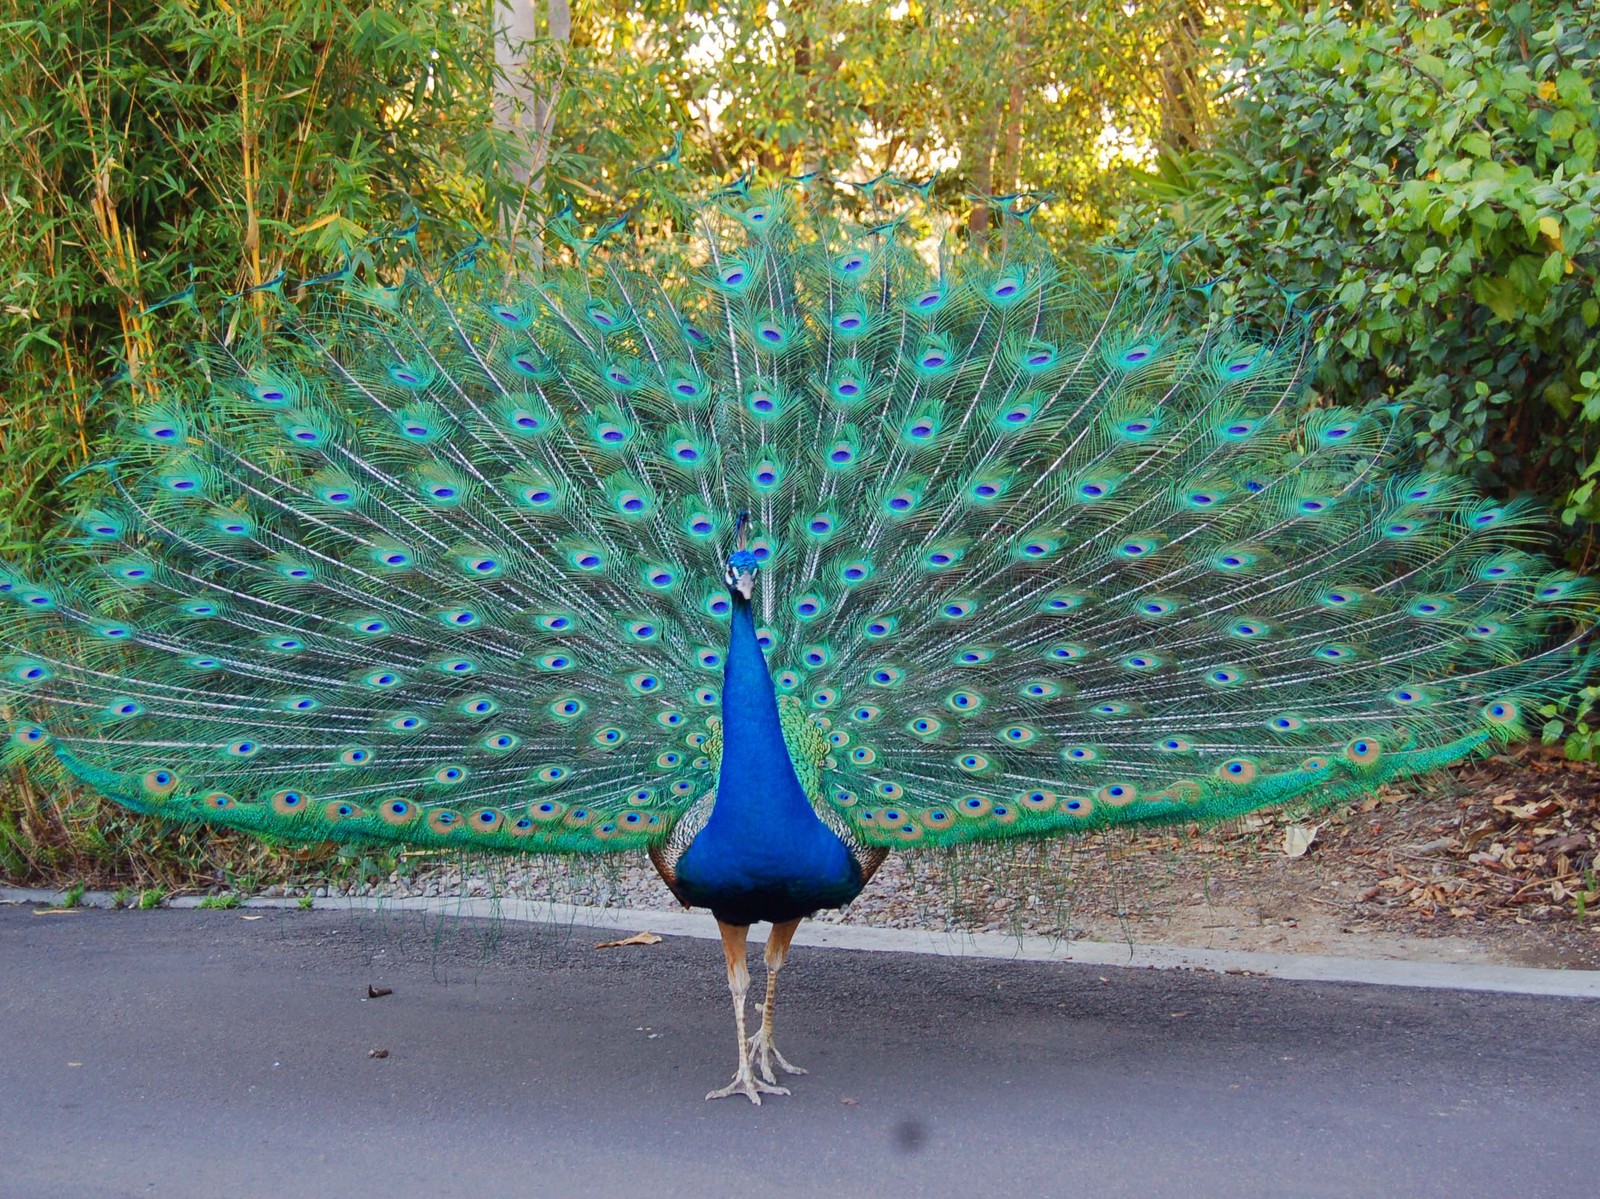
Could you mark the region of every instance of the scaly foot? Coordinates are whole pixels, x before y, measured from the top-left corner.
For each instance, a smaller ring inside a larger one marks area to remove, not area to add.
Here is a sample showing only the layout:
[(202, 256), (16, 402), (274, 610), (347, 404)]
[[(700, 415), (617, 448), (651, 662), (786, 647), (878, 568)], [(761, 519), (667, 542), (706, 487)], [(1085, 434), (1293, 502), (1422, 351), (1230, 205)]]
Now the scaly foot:
[(738, 1094), (743, 1095), (758, 1107), (761, 1103), (760, 1094), (789, 1095), (790, 1091), (785, 1087), (770, 1085), (772, 1077), (769, 1072), (767, 1081), (756, 1078), (751, 1067), (751, 1060), (747, 1058), (741, 1065), (729, 1086), (708, 1093), (707, 1100), (723, 1098)]
[(748, 1038), (748, 1046), (749, 1062), (751, 1066), (759, 1066), (761, 1075), (767, 1083), (776, 1083), (776, 1078), (773, 1069), (773, 1063), (786, 1074), (803, 1075), (809, 1072), (805, 1069), (794, 1065), (786, 1060), (778, 1050), (773, 1042), (770, 1028), (764, 1026)]

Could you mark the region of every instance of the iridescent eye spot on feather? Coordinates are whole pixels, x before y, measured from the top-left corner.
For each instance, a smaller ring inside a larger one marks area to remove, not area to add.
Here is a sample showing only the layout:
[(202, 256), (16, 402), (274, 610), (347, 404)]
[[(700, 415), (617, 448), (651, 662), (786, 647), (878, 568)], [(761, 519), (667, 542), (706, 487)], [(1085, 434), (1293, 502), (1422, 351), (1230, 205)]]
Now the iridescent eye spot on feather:
[(1043, 656), (1048, 660), (1061, 662), (1074, 661), (1084, 658), (1089, 652), (1087, 647), (1073, 643), (1060, 643), (1046, 648)]
[(1357, 766), (1366, 767), (1373, 765), (1378, 761), (1383, 751), (1375, 738), (1360, 737), (1349, 742), (1343, 751), (1346, 760)]
[(716, 273), (716, 277), (721, 290), (735, 294), (743, 291), (748, 287), (752, 277), (752, 273), (749, 266), (739, 259), (732, 259)]
[(810, 621), (823, 614), (826, 608), (825, 600), (821, 595), (813, 593), (806, 593), (796, 598), (792, 605), (792, 609), (796, 617), (803, 621)]
[(1521, 713), (1519, 706), (1512, 700), (1496, 700), (1485, 706), (1482, 710), (1483, 717), (1489, 724), (1502, 727), (1515, 724), (1519, 720)]
[(778, 395), (771, 391), (758, 389), (750, 393), (746, 398), (746, 407), (758, 418), (767, 418), (779, 415), (781, 408), (781, 401)]
[(1163, 753), (1185, 753), (1193, 749), (1192, 744), (1186, 739), (1178, 737), (1167, 737), (1156, 743), (1156, 749)]
[(421, 815), (421, 809), (414, 804), (402, 798), (393, 798), (382, 802), (379, 807), (379, 813), (385, 822), (391, 825), (400, 826), (411, 823)]
[(1040, 732), (1030, 726), (1022, 725), (1015, 725), (1005, 728), (1000, 734), (1000, 739), (1008, 744), (1019, 746), (1027, 745), (1038, 739)]
[(402, 684), (403, 679), (397, 672), (386, 670), (378, 670), (366, 674), (363, 678), (363, 682), (366, 686), (376, 689), (392, 689)]
[(958, 814), (972, 818), (987, 816), (992, 810), (994, 801), (985, 796), (974, 794), (969, 794), (960, 798), (955, 805)]
[(1210, 685), (1223, 688), (1239, 684), (1247, 678), (1246, 672), (1236, 667), (1217, 667), (1206, 672), (1205, 681)]
[(1103, 787), (1097, 792), (1096, 797), (1099, 801), (1117, 807), (1125, 806), (1138, 798), (1138, 790), (1132, 783), (1112, 783)]
[(342, 764), (348, 766), (361, 766), (369, 764), (374, 759), (371, 751), (362, 747), (350, 747), (339, 754), (338, 761)]
[(1159, 656), (1152, 653), (1144, 652), (1128, 656), (1122, 659), (1121, 663), (1124, 668), (1132, 671), (1146, 673), (1156, 671), (1163, 665), (1163, 661)]
[(667, 727), (677, 727), (684, 723), (686, 718), (681, 712), (668, 710), (661, 712), (656, 715), (657, 722)]
[(520, 745), (520, 739), (514, 734), (503, 731), (497, 731), (485, 735), (480, 741), (480, 745), (489, 752), (500, 753), (510, 752)]
[(957, 757), (954, 764), (965, 773), (980, 773), (988, 768), (991, 760), (985, 755), (976, 753), (967, 753)]
[(705, 687), (697, 689), (694, 693), (695, 702), (699, 705), (705, 707), (712, 707), (717, 705), (719, 701), (719, 695), (716, 689)]
[(500, 711), (500, 704), (490, 696), (476, 695), (464, 698), (457, 705), (458, 710), (465, 716), (480, 718), (492, 715)]
[(1118, 544), (1114, 551), (1117, 556), (1127, 560), (1139, 560), (1147, 557), (1154, 553), (1157, 547), (1155, 540), (1148, 538), (1130, 538)]
[(1247, 783), (1255, 781), (1256, 773), (1256, 764), (1248, 758), (1234, 758), (1217, 767), (1217, 777), (1228, 783)]
[(226, 746), (225, 751), (228, 756), (247, 759), (259, 753), (261, 746), (259, 742), (248, 738), (243, 738), (235, 741)]
[(952, 621), (964, 619), (971, 615), (979, 607), (976, 600), (947, 600), (939, 609), (939, 614), (941, 618)]
[[(448, 658), (437, 663), (436, 668), (442, 673), (454, 676), (463, 676), (476, 673), (478, 667), (474, 660), (466, 658)], [(560, 667), (549, 667), (549, 669), (560, 669)]]
[(882, 712), (880, 708), (870, 705), (859, 705), (851, 711), (851, 719), (860, 723), (869, 724), (875, 721), (881, 716)]
[(1358, 655), (1353, 647), (1347, 645), (1330, 643), (1319, 647), (1313, 651), (1313, 657), (1332, 663), (1341, 663), (1350, 661)]
[(870, 256), (864, 252), (852, 251), (836, 259), (837, 270), (844, 276), (856, 276), (865, 273), (870, 263)]
[(919, 716), (908, 722), (906, 727), (910, 732), (919, 737), (929, 737), (936, 736), (941, 730), (943, 726), (941, 721), (934, 717), (928, 716)]
[(870, 669), (868, 675), (869, 684), (876, 687), (888, 689), (898, 686), (904, 679), (904, 671), (894, 665), (880, 664)]
[(1243, 571), (1256, 564), (1257, 556), (1250, 552), (1239, 550), (1226, 550), (1212, 557), (1211, 564), (1214, 569), (1227, 573), (1237, 573)]
[(958, 690), (949, 694), (945, 701), (947, 707), (956, 712), (965, 715), (973, 714), (981, 710), (985, 702), (984, 697), (979, 692), (968, 690)]
[(1241, 419), (1225, 421), (1219, 428), (1218, 432), (1225, 440), (1236, 441), (1246, 440), (1253, 436), (1259, 426), (1257, 421)]
[(1021, 400), (1015, 403), (1009, 403), (994, 414), (994, 428), (1001, 432), (1015, 432), (1031, 425), (1038, 414), (1038, 404), (1029, 400)]
[(427, 821), (430, 831), (441, 837), (446, 837), (457, 831), (458, 821), (457, 813), (447, 810), (435, 810), (428, 814)]
[(371, 552), (373, 559), (380, 567), (390, 570), (400, 570), (408, 568), (414, 564), (414, 556), (410, 551), (402, 547), (390, 545), (381, 545), (373, 548)]
[(465, 767), (453, 764), (443, 766), (437, 769), (432, 776), (434, 781), (440, 784), (453, 786), (463, 782), (467, 779), (468, 773)]
[(1110, 701), (1092, 706), (1089, 710), (1092, 715), (1105, 718), (1129, 715), (1133, 709), (1128, 704), (1115, 701)]
[(145, 710), (143, 706), (133, 699), (125, 698), (119, 698), (111, 701), (104, 710), (105, 715), (114, 719), (125, 719), (135, 717), (143, 714)]
[[(547, 800), (529, 807), (529, 816), (534, 820), (541, 823), (547, 823), (560, 819), (565, 813), (566, 809), (564, 804), (553, 800)], [(552, 768), (547, 767), (544, 771), (540, 771), (541, 775)]]
[(1116, 360), (1123, 368), (1138, 367), (1151, 361), (1156, 356), (1156, 346), (1152, 343), (1140, 343), (1129, 348), (1121, 353)]
[(839, 697), (837, 691), (831, 688), (823, 688), (813, 693), (810, 701), (813, 706), (820, 709), (827, 709), (837, 703)]
[(1308, 496), (1298, 501), (1296, 505), (1296, 510), (1300, 515), (1310, 517), (1320, 516), (1333, 508), (1333, 502), (1331, 497)]
[(1414, 685), (1409, 685), (1397, 688), (1388, 694), (1388, 701), (1400, 707), (1413, 707), (1427, 704), (1431, 697), (1428, 689)]
[(390, 729), (397, 732), (406, 733), (419, 731), (426, 727), (427, 721), (419, 715), (412, 713), (399, 713), (389, 719), (387, 723)]
[(271, 794), (269, 804), (275, 813), (282, 816), (292, 816), (310, 810), (310, 799), (302, 792), (294, 789), (284, 789)]
[(1303, 728), (1305, 723), (1302, 718), (1291, 713), (1283, 713), (1271, 717), (1266, 723), (1268, 728), (1275, 733), (1290, 733), (1299, 731)]
[(860, 559), (844, 563), (839, 569), (838, 574), (841, 581), (848, 585), (855, 585), (867, 580), (873, 574), (873, 565), (869, 560)]
[(1025, 699), (1037, 701), (1054, 699), (1063, 693), (1060, 685), (1052, 681), (1043, 679), (1024, 682), (1018, 689), (1018, 694)]
[(912, 298), (908, 306), (912, 311), (923, 314), (930, 314), (937, 311), (945, 302), (947, 293), (942, 288), (935, 288), (917, 294)]
[(1233, 622), (1228, 628), (1229, 635), (1240, 639), (1251, 640), (1259, 639), (1270, 635), (1271, 629), (1266, 622), (1256, 619), (1244, 619)]
[(147, 797), (154, 799), (161, 799), (171, 795), (178, 785), (178, 779), (175, 773), (165, 768), (157, 768), (147, 771), (142, 777), (142, 787)]
[(904, 488), (887, 495), (882, 504), (888, 515), (895, 517), (907, 516), (914, 511), (920, 499), (920, 493)]
[(988, 293), (992, 301), (1002, 306), (1013, 302), (1023, 294), (1023, 283), (1021, 277), (1014, 273), (1004, 273), (991, 286)]
[(1152, 598), (1140, 602), (1137, 606), (1137, 610), (1143, 617), (1159, 619), (1170, 615), (1176, 611), (1178, 606), (1175, 601), (1162, 598)]

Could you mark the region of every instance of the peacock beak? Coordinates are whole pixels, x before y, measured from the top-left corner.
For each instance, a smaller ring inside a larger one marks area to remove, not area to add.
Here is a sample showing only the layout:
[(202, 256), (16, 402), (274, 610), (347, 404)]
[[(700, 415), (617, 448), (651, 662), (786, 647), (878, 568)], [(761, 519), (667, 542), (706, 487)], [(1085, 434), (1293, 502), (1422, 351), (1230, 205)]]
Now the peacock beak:
[(756, 579), (755, 570), (739, 571), (734, 577), (733, 588), (748, 602), (752, 600)]

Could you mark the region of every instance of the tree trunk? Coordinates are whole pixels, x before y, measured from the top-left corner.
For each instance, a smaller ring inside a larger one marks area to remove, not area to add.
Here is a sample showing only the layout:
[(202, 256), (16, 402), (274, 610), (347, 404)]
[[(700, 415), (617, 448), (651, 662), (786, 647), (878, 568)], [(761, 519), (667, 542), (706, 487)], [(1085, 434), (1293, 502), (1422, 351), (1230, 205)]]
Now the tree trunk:
[[(513, 212), (507, 214), (507, 233), (515, 243), (521, 244), (530, 192), (548, 162), (560, 87), (557, 80), (541, 91), (527, 64), (527, 48), (539, 35), (539, 16), (534, 0), (496, 0), (494, 45), (496, 58), (495, 119), (497, 127), (514, 133), (519, 153), (508, 171), (522, 187), (522, 195)], [(550, 41), (564, 45), (571, 41), (571, 0), (547, 0), (547, 31)]]

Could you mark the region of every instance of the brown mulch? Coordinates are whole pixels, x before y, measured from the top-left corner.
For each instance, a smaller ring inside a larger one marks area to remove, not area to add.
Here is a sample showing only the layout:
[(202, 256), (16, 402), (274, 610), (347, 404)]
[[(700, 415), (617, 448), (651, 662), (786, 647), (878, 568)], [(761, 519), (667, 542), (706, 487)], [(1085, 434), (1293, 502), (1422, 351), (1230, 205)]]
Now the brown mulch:
[(1600, 765), (1568, 761), (1556, 750), (1535, 747), (1455, 768), (1448, 782), (1432, 786), (1422, 794), (1387, 788), (1355, 805), (1318, 835), (1318, 852), (1326, 857), (1346, 855), (1375, 876), (1358, 894), (1356, 900), (1430, 923), (1441, 918), (1524, 923), (1590, 919), (1600, 905)]

